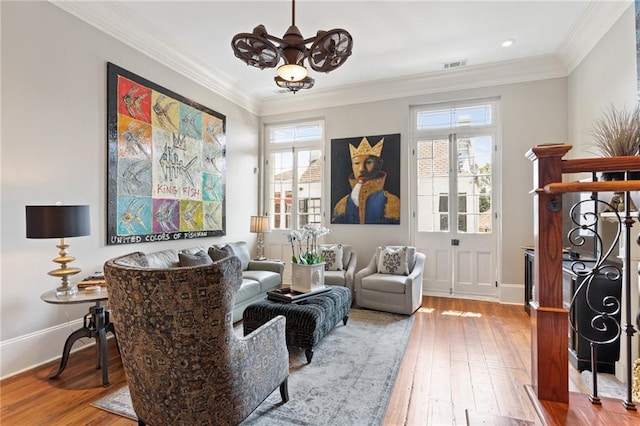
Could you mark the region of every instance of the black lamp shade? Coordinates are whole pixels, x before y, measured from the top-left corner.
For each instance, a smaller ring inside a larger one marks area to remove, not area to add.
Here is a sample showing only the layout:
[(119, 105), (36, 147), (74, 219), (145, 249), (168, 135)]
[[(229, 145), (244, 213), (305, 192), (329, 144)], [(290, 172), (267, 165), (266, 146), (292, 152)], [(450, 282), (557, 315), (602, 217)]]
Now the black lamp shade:
[(48, 206), (26, 206), (26, 237), (35, 239), (72, 237), (85, 236), (90, 234), (90, 224), (89, 205), (64, 206), (50, 205)]

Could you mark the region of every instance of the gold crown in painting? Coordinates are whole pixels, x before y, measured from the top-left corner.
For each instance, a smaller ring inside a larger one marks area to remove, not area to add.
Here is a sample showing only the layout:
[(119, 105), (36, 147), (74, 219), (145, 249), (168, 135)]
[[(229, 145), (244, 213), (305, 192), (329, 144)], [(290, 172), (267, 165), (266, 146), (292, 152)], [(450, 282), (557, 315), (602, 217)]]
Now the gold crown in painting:
[(371, 155), (372, 156), (380, 157), (384, 142), (384, 138), (380, 139), (378, 143), (372, 147), (369, 143), (366, 137), (364, 137), (361, 142), (357, 149), (353, 145), (349, 144), (350, 153), (352, 158), (365, 155), (367, 156)]

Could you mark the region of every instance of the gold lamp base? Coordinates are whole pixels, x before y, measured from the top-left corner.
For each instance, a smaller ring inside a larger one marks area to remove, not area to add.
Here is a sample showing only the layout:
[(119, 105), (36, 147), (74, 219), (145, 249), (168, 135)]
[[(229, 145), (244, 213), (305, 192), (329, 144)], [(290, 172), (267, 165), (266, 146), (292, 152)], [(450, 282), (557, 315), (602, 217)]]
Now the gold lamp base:
[(61, 239), (61, 243), (55, 246), (59, 249), (59, 256), (52, 261), (61, 265), (60, 268), (48, 272), (49, 275), (56, 277), (61, 277), (61, 285), (56, 288), (56, 296), (70, 296), (74, 295), (79, 291), (76, 285), (70, 285), (69, 281), (69, 277), (82, 271), (80, 268), (70, 268), (66, 265), (76, 259), (74, 257), (67, 255), (66, 249), (70, 246), (64, 243), (64, 239)]

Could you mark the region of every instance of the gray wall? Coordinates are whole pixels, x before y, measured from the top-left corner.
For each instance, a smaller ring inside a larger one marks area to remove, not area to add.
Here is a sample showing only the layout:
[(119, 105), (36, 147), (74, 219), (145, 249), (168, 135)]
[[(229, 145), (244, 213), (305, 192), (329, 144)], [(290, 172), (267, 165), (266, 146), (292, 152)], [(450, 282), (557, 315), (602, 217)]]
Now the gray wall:
[[(257, 163), (259, 119), (225, 99), (205, 89), (46, 2), (1, 2), (2, 67), (1, 188), (1, 277), (0, 324), (2, 360), (0, 378), (60, 355), (65, 338), (82, 324), (79, 319), (87, 312), (88, 305), (51, 305), (40, 300), (41, 294), (58, 286), (58, 280), (45, 274), (57, 266), (50, 260), (57, 256), (56, 240), (25, 239), (25, 205), (61, 202), (65, 204), (89, 204), (91, 209), (91, 236), (67, 239), (69, 253), (78, 259), (71, 265), (82, 268), (83, 272), (71, 279), (75, 282), (90, 272), (101, 270), (106, 259), (135, 250), (152, 251), (173, 247), (181, 248), (229, 240), (245, 240), (254, 243), (255, 235), (249, 233), (249, 216), (257, 213), (257, 176), (253, 174)], [(109, 61), (227, 116), (227, 161), (234, 166), (227, 169), (227, 237), (135, 245), (106, 246), (106, 65)]]
[[(532, 188), (532, 165), (524, 156), (528, 149), (539, 143), (562, 142), (567, 141), (567, 83), (564, 78), (437, 94), (412, 97), (333, 108), (261, 117), (264, 125), (288, 120), (323, 117), (326, 121), (326, 139), (362, 136), (372, 134), (401, 133), (401, 225), (331, 225), (332, 232), (325, 238), (329, 242), (343, 242), (352, 244), (357, 251), (359, 268), (365, 266), (372, 256), (376, 246), (383, 244), (411, 244), (409, 195), (408, 191), (409, 165), (410, 107), (415, 105), (480, 98), (497, 97), (501, 98), (502, 138), (501, 166), (504, 178), (495, 182), (501, 187), (504, 212), (501, 218), (503, 235), (498, 244), (502, 257), (502, 268), (499, 272), (500, 297), (503, 302), (520, 303), (523, 298), (523, 264), (521, 246), (533, 244), (532, 225), (532, 198), (529, 192)], [(326, 149), (325, 187), (330, 188), (331, 153), (329, 144)], [(327, 216), (331, 210), (328, 190), (323, 200), (323, 208)], [(278, 233), (266, 234), (267, 245), (275, 238), (282, 238)]]
[(618, 108), (625, 106), (633, 108), (637, 102), (636, 71), (636, 47), (634, 34), (635, 26), (634, 9), (632, 5), (627, 10), (573, 71), (568, 78), (569, 132), (569, 143), (574, 144), (574, 149), (569, 153), (573, 157), (594, 156), (590, 134), (594, 122), (613, 104)]

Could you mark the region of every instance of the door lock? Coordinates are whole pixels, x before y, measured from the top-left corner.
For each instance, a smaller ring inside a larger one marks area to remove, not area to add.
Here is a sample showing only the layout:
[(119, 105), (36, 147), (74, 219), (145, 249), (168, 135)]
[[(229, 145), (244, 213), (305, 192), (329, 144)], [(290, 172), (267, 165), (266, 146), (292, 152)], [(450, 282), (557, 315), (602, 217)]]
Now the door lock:
[(459, 246), (460, 240), (458, 239), (451, 239), (451, 245), (454, 246)]

